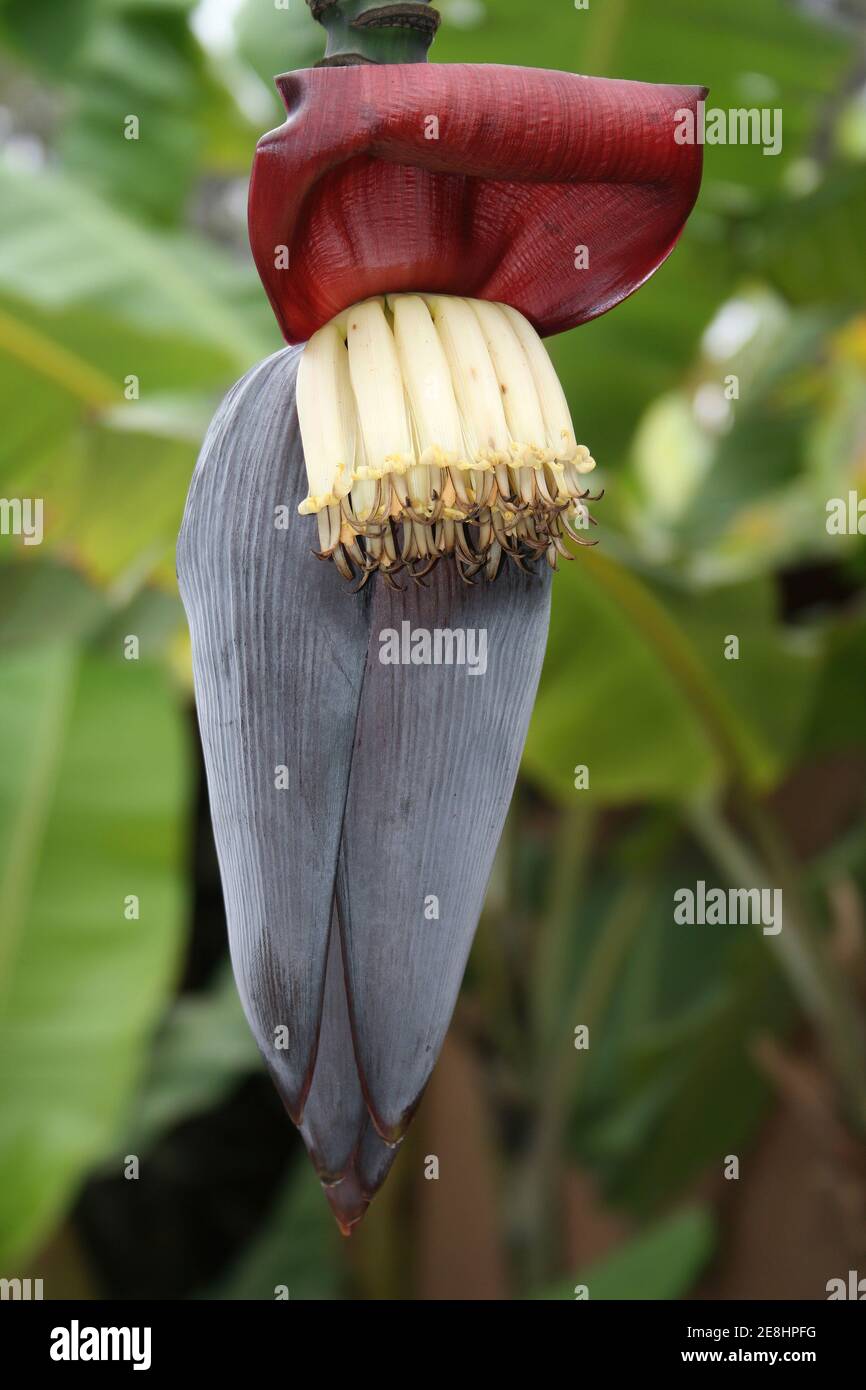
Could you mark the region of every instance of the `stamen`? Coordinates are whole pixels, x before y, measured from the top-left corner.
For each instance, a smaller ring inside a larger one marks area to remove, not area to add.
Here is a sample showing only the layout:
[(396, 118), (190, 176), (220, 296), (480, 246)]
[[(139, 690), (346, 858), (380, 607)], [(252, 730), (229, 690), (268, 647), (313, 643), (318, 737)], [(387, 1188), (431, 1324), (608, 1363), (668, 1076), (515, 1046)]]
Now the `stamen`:
[(594, 543), (577, 532), (596, 522), (587, 511), (583, 477), (596, 466), (586, 446), (577, 444), (565, 396), (543, 344), (527, 320), (512, 307), (439, 295), (398, 294), (359, 303), (313, 335), (304, 352), (298, 376), (298, 410), (309, 480), (309, 495), (298, 510), (316, 515), (320, 558), (331, 558), (347, 579), (360, 572), (359, 588), (376, 569), (392, 588), (401, 568), (420, 583), (442, 558), (453, 559), (462, 580), (495, 579), (505, 556), (521, 569), (544, 557), (554, 569), (560, 555), (568, 557), (566, 538), (583, 547)]

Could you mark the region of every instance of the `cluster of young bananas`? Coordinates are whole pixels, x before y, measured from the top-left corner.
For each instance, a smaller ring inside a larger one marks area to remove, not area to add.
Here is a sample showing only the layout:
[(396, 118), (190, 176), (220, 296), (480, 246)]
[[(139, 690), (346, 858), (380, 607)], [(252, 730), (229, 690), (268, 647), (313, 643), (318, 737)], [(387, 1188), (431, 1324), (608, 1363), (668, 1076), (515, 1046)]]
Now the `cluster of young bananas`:
[(585, 546), (591, 518), (586, 503), (594, 500), (581, 481), (596, 465), (587, 448), (577, 443), (566, 398), (544, 345), (530, 323), (511, 306), (444, 295), (397, 294), (358, 303), (316, 332), (307, 343), (299, 367), (296, 398), (310, 491), (299, 512), (317, 515), (321, 558), (331, 558), (345, 577), (364, 581), (376, 570), (391, 584), (402, 569), (419, 581), (442, 558), (452, 556), (463, 579), (496, 578), (504, 555), (520, 566), (543, 556), (555, 568), (558, 555), (568, 556), (565, 537)]

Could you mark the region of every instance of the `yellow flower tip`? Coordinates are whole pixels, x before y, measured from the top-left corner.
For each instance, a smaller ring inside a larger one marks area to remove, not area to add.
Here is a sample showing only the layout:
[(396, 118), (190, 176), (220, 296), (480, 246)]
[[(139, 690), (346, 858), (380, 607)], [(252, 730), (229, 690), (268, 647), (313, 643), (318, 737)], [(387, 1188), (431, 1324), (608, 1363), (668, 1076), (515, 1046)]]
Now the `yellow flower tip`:
[(527, 320), (508, 306), (436, 294), (407, 293), (373, 297), (350, 308), (310, 338), (301, 360), (298, 382), (298, 409), (310, 490), (298, 512), (317, 515), (322, 554), (331, 554), (342, 573), (380, 568), (390, 577), (404, 567), (419, 578), (442, 556), (453, 556), (464, 576), (495, 578), (503, 553), (518, 561), (543, 557), (554, 566), (577, 501), (584, 493), (579, 477), (596, 466), (585, 445), (577, 445), (565, 396), (543, 344)]
[(453, 467), (461, 467), (470, 468), (471, 464), (460, 459), (458, 452), (451, 450), (445, 450), (439, 445), (434, 443), (427, 446), (419, 456), (418, 463), (423, 467), (445, 469)]
[(554, 449), (534, 443), (511, 442), (509, 463), (521, 467), (539, 469), (556, 461)]
[(340, 500), (333, 492), (316, 496), (309, 496), (298, 505), (298, 514), (303, 515), (316, 514), (333, 505), (337, 505)]

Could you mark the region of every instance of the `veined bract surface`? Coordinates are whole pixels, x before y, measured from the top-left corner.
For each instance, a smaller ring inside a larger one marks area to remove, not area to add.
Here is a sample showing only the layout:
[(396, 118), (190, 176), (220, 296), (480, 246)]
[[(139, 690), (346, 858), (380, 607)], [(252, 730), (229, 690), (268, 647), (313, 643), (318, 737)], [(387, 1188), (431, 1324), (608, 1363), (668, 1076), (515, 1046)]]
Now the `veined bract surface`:
[[(342, 1229), (351, 1230), (387, 1173), (435, 1062), (453, 1010), (519, 765), (546, 644), (552, 567), (570, 539), (587, 543), (590, 454), (575, 432), (568, 404), (539, 337), (586, 321), (633, 293), (671, 252), (698, 193), (702, 151), (674, 141), (677, 111), (694, 109), (704, 89), (612, 81), (522, 69), (377, 63), (349, 54), (357, 63), (278, 78), (288, 120), (259, 142), (250, 193), (250, 240), (264, 285), (289, 348), (256, 367), (230, 392), (211, 426), (192, 483), (178, 549), (179, 580), (192, 634), (196, 694), (235, 975), (249, 1022), (286, 1107), (298, 1124)], [(361, 21), (340, 10), (340, 42)], [(576, 268), (574, 242), (587, 243), (588, 260)]]
[[(377, 578), (354, 596), (335, 567), (314, 558), (315, 523), (296, 513), (308, 490), (295, 401), (299, 349), (287, 349), (255, 368), (229, 395), (212, 423), (193, 479), (178, 548), (178, 575), (192, 635), (196, 699), (225, 898), (233, 966), (248, 1020), (287, 1109), (301, 1129), (341, 1225), (350, 1229), (385, 1176), (433, 1067), (452, 1014), (515, 780), (542, 663), (548, 625), (551, 571), (544, 564), (536, 576), (509, 566), (495, 583), (463, 583), (453, 562), (440, 565), (424, 583), (393, 590)], [(386, 643), (407, 622), (414, 633), (484, 634), (486, 670), (469, 665), (382, 661)], [(437, 898), (435, 918), (424, 911), (430, 897)]]

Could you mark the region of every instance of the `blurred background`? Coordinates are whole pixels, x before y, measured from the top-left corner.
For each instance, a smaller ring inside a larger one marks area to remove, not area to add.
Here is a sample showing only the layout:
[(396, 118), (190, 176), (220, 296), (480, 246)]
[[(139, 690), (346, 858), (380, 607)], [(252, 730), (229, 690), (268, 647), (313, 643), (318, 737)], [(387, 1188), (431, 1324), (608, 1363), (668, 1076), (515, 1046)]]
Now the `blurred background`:
[[(588, 9), (518, 0), (444, 0), (434, 60), (510, 62), (646, 80), (708, 84), (711, 106), (782, 108), (784, 147), (776, 158), (753, 145), (707, 147), (703, 193), (676, 253), (647, 286), (613, 313), (551, 343), (578, 429), (602, 464), (601, 545), (558, 575), (549, 652), (522, 773), (451, 1035), (406, 1146), (358, 1234), (343, 1242), (247, 1033), (228, 968), (224, 919), (193, 710), (188, 639), (174, 581), (174, 544), (197, 448), (222, 392), (280, 340), (246, 247), (246, 180), (257, 135), (282, 121), (271, 74), (317, 60), (325, 38), (301, 0), (0, 0), (0, 498), (44, 498), (44, 542), (0, 534), (0, 1276), (43, 1277), (46, 1297), (269, 1299), (284, 1284), (293, 1299), (571, 1298), (580, 1283), (596, 1298), (825, 1298), (828, 1279), (866, 1270), (866, 1047), (864, 1025), (866, 546), (857, 531), (856, 493), (866, 494), (866, 9), (859, 0), (592, 0)], [(783, 888), (784, 931), (674, 924), (673, 893), (697, 883)], [(828, 532), (828, 502), (856, 508), (843, 533)], [(439, 1181), (423, 1177), (430, 1154), (440, 1159)]]

